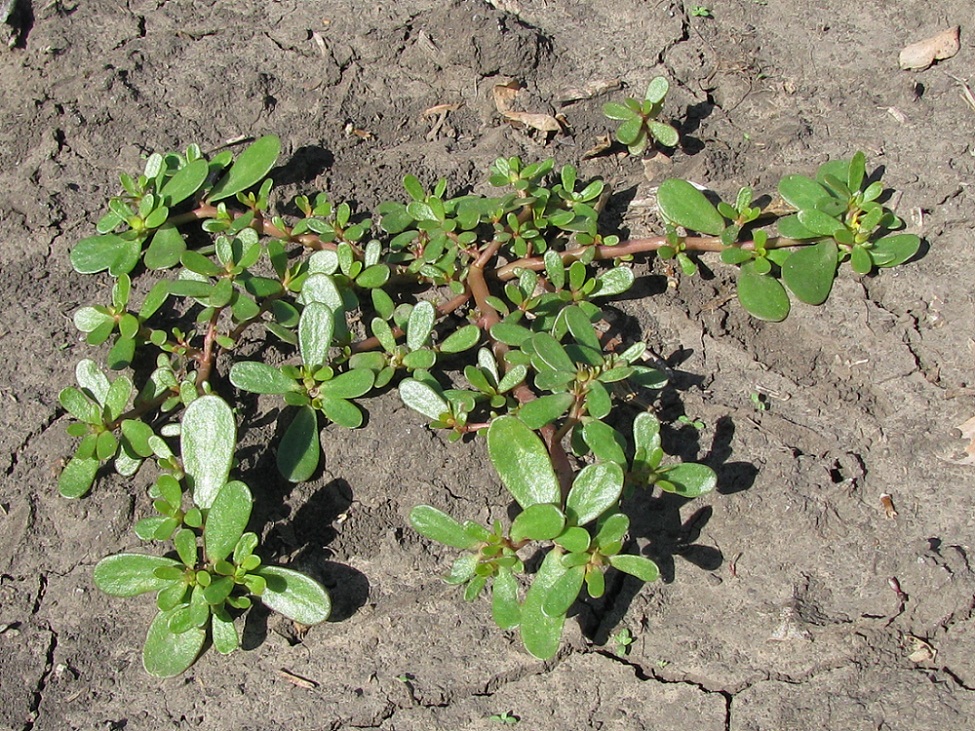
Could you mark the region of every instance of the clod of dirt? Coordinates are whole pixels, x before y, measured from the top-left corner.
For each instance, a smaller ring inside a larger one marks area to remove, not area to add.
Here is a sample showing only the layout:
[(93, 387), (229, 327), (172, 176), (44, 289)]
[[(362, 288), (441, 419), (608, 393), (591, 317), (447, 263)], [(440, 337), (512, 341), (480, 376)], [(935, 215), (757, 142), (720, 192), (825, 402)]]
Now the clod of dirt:
[(0, 41), (4, 42), (7, 46), (12, 48), (20, 42), (30, 15), (30, 0), (0, 0), (0, 22), (4, 23), (0, 30)]
[(936, 61), (950, 58), (957, 54), (960, 49), (959, 26), (954, 26), (924, 40), (909, 45), (902, 49), (899, 56), (899, 65), (903, 69), (923, 70), (929, 67)]

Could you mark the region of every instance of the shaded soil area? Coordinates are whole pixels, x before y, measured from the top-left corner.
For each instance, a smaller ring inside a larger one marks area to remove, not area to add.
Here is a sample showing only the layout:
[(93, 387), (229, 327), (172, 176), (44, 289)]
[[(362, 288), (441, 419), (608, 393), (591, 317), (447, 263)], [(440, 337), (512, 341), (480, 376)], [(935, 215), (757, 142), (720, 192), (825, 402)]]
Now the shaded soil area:
[[(974, 471), (949, 459), (963, 446), (953, 428), (975, 413), (972, 358), (975, 300), (965, 261), (972, 239), (975, 112), (961, 93), (975, 65), (975, 48), (963, 24), (961, 53), (925, 72), (898, 70), (900, 47), (972, 17), (967, 0), (827, 2), (711, 0), (711, 18), (692, 14), (695, 3), (666, 0), (404, 0), (395, 3), (54, 0), (19, 4), (20, 41), (0, 54), (0, 567), (0, 729), (485, 729), (499, 727), (489, 716), (511, 711), (526, 729), (904, 730), (968, 728), (975, 713), (975, 578), (970, 557), (975, 515)], [(448, 445), (392, 394), (367, 401), (368, 425), (354, 432), (328, 427), (327, 466), (313, 481), (294, 488), (273, 475), (274, 404), (242, 431), (241, 473), (259, 499), (255, 523), (277, 560), (304, 569), (328, 585), (337, 604), (333, 620), (299, 639), (278, 618), (253, 612), (243, 635), (247, 649), (229, 660), (210, 652), (181, 678), (160, 682), (142, 672), (140, 649), (152, 602), (106, 598), (93, 589), (91, 568), (103, 556), (139, 545), (129, 527), (150, 510), (146, 480), (107, 477), (87, 499), (71, 502), (56, 495), (56, 474), (73, 447), (56, 396), (89, 351), (70, 321), (79, 305), (108, 300), (108, 279), (76, 275), (67, 260), (72, 243), (90, 234), (122, 171), (140, 171), (145, 154), (269, 133), (283, 141), (277, 207), (286, 212), (293, 194), (323, 190), (364, 210), (399, 193), (407, 172), (428, 184), (446, 176), (451, 190), (484, 190), (487, 167), (497, 156), (554, 157), (613, 187), (606, 223), (633, 237), (658, 230), (652, 203), (656, 184), (674, 174), (731, 196), (743, 184), (770, 193), (780, 177), (862, 149), (898, 193), (895, 209), (928, 244), (923, 256), (896, 271), (859, 279), (845, 271), (824, 308), (798, 306), (782, 325), (761, 324), (740, 311), (721, 261), (705, 258), (700, 278), (677, 277), (660, 261), (639, 264), (636, 294), (615, 306), (627, 332), (648, 342), (672, 381), (660, 404), (670, 452), (709, 463), (719, 474), (719, 490), (702, 501), (646, 497), (629, 505), (637, 548), (663, 567), (664, 580), (648, 586), (616, 576), (603, 600), (577, 603), (561, 655), (546, 664), (529, 657), (515, 636), (495, 629), (485, 602), (469, 605), (439, 579), (452, 557), (406, 527), (409, 509), (422, 501), (480, 521), (505, 514), (508, 506), (480, 442)], [(668, 160), (582, 155), (611, 130), (600, 105), (641, 90), (658, 74), (673, 85), (664, 111), (681, 130), (682, 146)], [(525, 111), (564, 115), (570, 132), (547, 137), (505, 124), (492, 102), (493, 85), (511, 77), (525, 86), (517, 101)], [(566, 103), (570, 90), (617, 78), (625, 89)], [(636, 638), (627, 657), (616, 657), (611, 638), (624, 627)], [(440, 119), (423, 113), (438, 104), (459, 105)], [(880, 494), (891, 494), (898, 515), (887, 516)]]

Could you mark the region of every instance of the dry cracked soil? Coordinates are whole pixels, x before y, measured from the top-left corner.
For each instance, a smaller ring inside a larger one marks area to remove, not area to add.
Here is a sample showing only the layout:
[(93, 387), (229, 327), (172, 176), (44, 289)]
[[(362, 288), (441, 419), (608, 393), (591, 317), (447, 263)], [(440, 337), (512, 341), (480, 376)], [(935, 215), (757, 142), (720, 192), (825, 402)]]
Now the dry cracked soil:
[[(975, 300), (963, 260), (972, 241), (975, 111), (962, 94), (975, 69), (969, 1), (706, 0), (711, 18), (676, 0), (402, 0), (397, 2), (212, 0), (20, 0), (3, 3), (12, 44), (0, 57), (0, 728), (14, 731), (81, 729), (492, 729), (508, 711), (522, 729), (635, 729), (721, 731), (912, 731), (975, 728), (975, 577), (970, 558), (975, 517), (974, 468), (951, 461), (964, 445), (953, 428), (975, 413), (972, 328)], [(663, 580), (647, 586), (617, 578), (604, 599), (576, 604), (560, 655), (546, 664), (529, 657), (514, 635), (496, 630), (483, 601), (470, 606), (439, 579), (451, 557), (407, 528), (409, 508), (423, 501), (478, 519), (502, 515), (508, 506), (480, 442), (447, 445), (391, 394), (368, 400), (369, 424), (356, 432), (329, 427), (327, 467), (309, 483), (289, 488), (273, 474), (274, 410), (242, 432), (241, 470), (258, 495), (255, 523), (278, 560), (302, 567), (329, 585), (336, 602), (333, 620), (298, 638), (286, 624), (255, 612), (244, 630), (246, 650), (229, 659), (210, 652), (180, 678), (160, 681), (143, 673), (139, 650), (152, 602), (105, 598), (93, 588), (91, 567), (104, 555), (138, 546), (130, 523), (150, 510), (145, 481), (106, 477), (85, 500), (63, 500), (54, 488), (60, 463), (73, 449), (56, 396), (89, 351), (70, 320), (78, 306), (106, 299), (107, 279), (74, 274), (67, 257), (73, 243), (90, 234), (122, 171), (140, 170), (146, 153), (269, 133), (282, 138), (280, 206), (294, 194), (325, 190), (364, 209), (400, 194), (406, 172), (428, 183), (445, 176), (453, 190), (480, 189), (495, 157), (553, 158), (613, 187), (606, 218), (629, 236), (654, 230), (653, 190), (666, 175), (682, 176), (730, 196), (743, 184), (771, 193), (780, 177), (862, 149), (898, 194), (892, 203), (926, 245), (921, 255), (904, 267), (861, 279), (845, 271), (825, 307), (799, 306), (783, 324), (761, 324), (740, 311), (725, 267), (705, 256), (702, 277), (674, 277), (661, 261), (638, 263), (638, 291), (615, 309), (667, 368), (673, 386), (660, 400), (670, 450), (715, 467), (720, 488), (705, 499), (645, 498), (631, 506), (636, 547), (663, 567)], [(641, 89), (657, 74), (672, 81), (665, 113), (681, 129), (682, 146), (666, 159), (583, 155), (610, 127), (600, 105)], [(491, 100), (495, 83), (520, 80), (523, 110), (565, 115), (566, 133), (544, 136), (504, 123)], [(901, 71), (898, 49), (957, 23), (963, 27), (961, 51), (927, 71)], [(624, 87), (568, 103), (570, 90), (616, 79)], [(624, 628), (635, 637), (628, 656), (617, 657), (612, 638)], [(458, 105), (441, 119), (423, 112), (438, 104)], [(891, 494), (897, 517), (887, 516), (880, 494)], [(756, 410), (751, 394), (763, 394), (768, 409)]]

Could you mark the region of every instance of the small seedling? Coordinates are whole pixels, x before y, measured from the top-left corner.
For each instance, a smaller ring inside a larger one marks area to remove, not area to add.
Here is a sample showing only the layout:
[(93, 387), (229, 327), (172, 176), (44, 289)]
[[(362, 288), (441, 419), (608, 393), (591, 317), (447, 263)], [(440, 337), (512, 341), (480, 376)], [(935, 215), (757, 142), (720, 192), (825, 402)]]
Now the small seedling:
[(690, 10), (690, 15), (694, 17), (698, 17), (709, 18), (713, 17), (712, 12), (709, 8), (705, 6), (698, 5), (694, 6)]
[(489, 720), (501, 723), (507, 725), (514, 725), (520, 722), (520, 718), (509, 711), (505, 711), (500, 713), (489, 716)]
[(689, 426), (699, 431), (705, 429), (705, 423), (699, 419), (693, 419), (685, 414), (678, 416), (677, 421), (682, 424)]
[(755, 410), (759, 412), (763, 412), (768, 410), (769, 406), (767, 398), (765, 395), (757, 391), (752, 391), (749, 396), (751, 402)]
[(616, 139), (626, 146), (631, 155), (640, 155), (655, 142), (665, 147), (676, 147), (679, 141), (679, 134), (675, 128), (657, 120), (669, 89), (669, 82), (663, 77), (656, 77), (650, 82), (643, 100), (632, 98), (625, 99), (623, 103), (609, 102), (602, 107), (606, 117), (621, 122), (616, 133)]
[(634, 639), (629, 629), (623, 628), (611, 638), (614, 650), (614, 654), (619, 657), (624, 657), (628, 655)]

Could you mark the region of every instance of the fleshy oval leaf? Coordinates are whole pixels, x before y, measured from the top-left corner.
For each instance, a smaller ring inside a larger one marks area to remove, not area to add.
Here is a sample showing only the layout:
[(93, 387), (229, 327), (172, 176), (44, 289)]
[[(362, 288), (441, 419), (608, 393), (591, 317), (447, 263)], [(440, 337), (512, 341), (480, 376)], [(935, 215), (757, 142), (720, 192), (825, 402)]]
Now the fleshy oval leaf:
[(540, 438), (520, 420), (512, 416), (502, 416), (494, 420), (488, 430), (487, 440), (490, 459), (505, 486), (523, 509), (539, 503), (561, 503), (560, 488), (546, 449)]
[(314, 625), (327, 620), (331, 610), (331, 602), (328, 593), (318, 582), (294, 570), (273, 566), (263, 566), (254, 572), (266, 581), (266, 588), (259, 598), (267, 607), (287, 617), (304, 625)]
[(741, 267), (738, 280), (737, 293), (738, 299), (745, 310), (759, 319), (774, 322), (783, 321), (788, 315), (791, 307), (788, 295), (782, 284), (771, 276), (761, 274), (756, 271), (753, 262), (749, 262)]
[(597, 518), (618, 501), (622, 491), (624, 476), (622, 468), (616, 462), (601, 462), (584, 467), (577, 475), (566, 500), (566, 511), (570, 519), (577, 525), (581, 526)]
[(651, 582), (657, 580), (660, 575), (659, 567), (652, 561), (644, 557), (630, 554), (621, 554), (608, 557), (610, 564), (615, 568), (638, 578), (646, 582)]
[(801, 248), (791, 254), (782, 266), (782, 279), (800, 301), (813, 305), (820, 305), (828, 299), (836, 274), (838, 255), (838, 248), (834, 240), (825, 240), (813, 245)]
[(276, 460), (279, 473), (290, 482), (303, 482), (311, 478), (318, 467), (320, 456), (320, 442), (318, 428), (317, 414), (311, 406), (298, 407), (296, 414), (284, 434), (278, 449)]
[(225, 401), (214, 395), (206, 395), (196, 399), (187, 408), (181, 424), (181, 446), (184, 469), (194, 502), (199, 508), (206, 509), (211, 506), (218, 492), (227, 481), (236, 445), (236, 425), (232, 411)]
[(274, 135), (269, 135), (258, 139), (245, 149), (238, 157), (226, 174), (213, 186), (207, 198), (212, 203), (235, 195), (260, 182), (272, 168), (280, 151), (280, 139)]
[(687, 181), (679, 179), (668, 179), (658, 187), (658, 206), (665, 217), (673, 223), (703, 234), (719, 235), (725, 227), (725, 220), (711, 202), (705, 197), (703, 193)]
[(169, 567), (180, 568), (181, 564), (173, 559), (143, 554), (122, 553), (106, 557), (96, 565), (93, 574), (94, 583), (101, 591), (112, 596), (123, 597), (130, 597), (150, 592), (158, 592), (173, 582), (155, 577), (154, 571), (158, 568)]
[(525, 539), (541, 541), (553, 539), (561, 534), (565, 525), (566, 517), (556, 504), (540, 504), (529, 506), (515, 518), (511, 525), (510, 536), (513, 541), (520, 541)]
[(410, 524), (417, 532), (426, 537), (452, 547), (462, 549), (471, 549), (479, 543), (467, 533), (463, 525), (447, 514), (435, 508), (425, 505), (420, 505), (413, 508), (409, 515)]
[(204, 534), (205, 551), (208, 559), (213, 562), (224, 559), (231, 554), (244, 532), (250, 517), (253, 501), (249, 488), (242, 482), (235, 480), (226, 483), (217, 493), (206, 519)]
[(546, 555), (526, 595), (521, 614), (521, 637), (525, 647), (536, 659), (547, 660), (554, 656), (558, 651), (565, 618), (564, 614), (552, 617), (545, 614), (542, 609), (546, 599), (553, 586), (567, 572), (561, 561), (563, 554), (556, 548)]
[(206, 631), (200, 628), (193, 627), (176, 635), (170, 628), (170, 621), (174, 614), (185, 609), (182, 605), (167, 612), (159, 612), (151, 623), (146, 638), (143, 650), (143, 666), (150, 675), (163, 678), (175, 677), (190, 667), (198, 657), (206, 639)]

